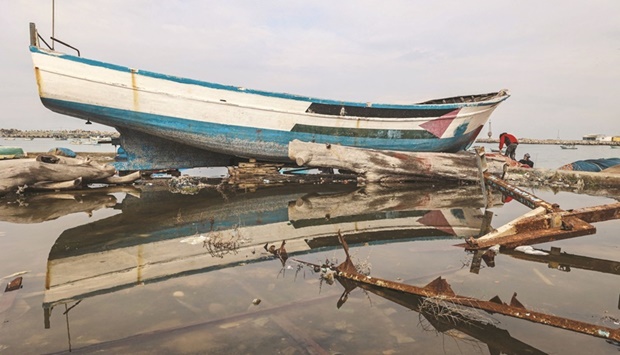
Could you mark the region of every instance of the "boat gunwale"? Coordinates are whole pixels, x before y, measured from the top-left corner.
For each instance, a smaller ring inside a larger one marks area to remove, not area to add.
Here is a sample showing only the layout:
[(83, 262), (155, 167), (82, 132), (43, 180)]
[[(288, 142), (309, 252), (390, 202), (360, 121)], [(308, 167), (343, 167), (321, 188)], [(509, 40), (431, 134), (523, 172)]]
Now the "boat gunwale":
[[(366, 107), (370, 107), (380, 109), (396, 109), (400, 110), (423, 109), (456, 109), (466, 107), (474, 107), (495, 105), (502, 102), (511, 96), (507, 90), (501, 90), (497, 92), (471, 95), (467, 95), (429, 100), (421, 103), (409, 104), (392, 104), (343, 101), (318, 98), (293, 94), (272, 92), (252, 89), (248, 89), (244, 87), (221, 84), (159, 73), (145, 70), (137, 69), (105, 62), (72, 55), (35, 46), (30, 46), (31, 53), (36, 53), (44, 55), (57, 57), (61, 59), (122, 72), (135, 73), (151, 78), (169, 81), (189, 85), (195, 85), (213, 89), (230, 91), (234, 92), (251, 94), (268, 97), (321, 104), (341, 106)], [(460, 102), (440, 103), (427, 103), (430, 102), (436, 102), (444, 100), (454, 101), (463, 98), (470, 101)], [(471, 98), (491, 97), (491, 99), (479, 101), (472, 101)], [(336, 116), (342, 118), (348, 116)], [(363, 117), (373, 119), (375, 117)], [(332, 116), (330, 115), (319, 115), (322, 116)]]
[[(118, 89), (132, 90), (155, 95), (159, 95), (174, 96), (183, 100), (223, 106), (232, 106), (259, 111), (283, 113), (291, 115), (319, 117), (327, 119), (339, 120), (389, 122), (409, 122), (428, 121), (429, 117), (425, 116), (415, 117), (380, 117), (374, 116), (334, 115), (318, 113), (310, 111), (303, 112), (290, 110), (285, 110), (258, 106), (242, 105), (235, 103), (222, 101), (213, 99), (174, 95), (168, 92), (150, 90), (142, 88), (133, 88), (125, 86), (121, 84), (100, 81), (96, 81), (77, 76), (40, 69), (39, 70), (49, 74), (67, 77), (79, 81), (87, 81), (102, 85), (112, 86)], [(457, 119), (468, 119), (473, 116), (475, 116), (495, 108), (495, 104), (476, 106), (482, 108), (478, 111), (472, 112), (459, 112)], [(51, 98), (45, 97), (45, 99), (53, 99)], [(437, 110), (443, 109), (438, 107)], [(437, 119), (440, 117), (432, 117)]]

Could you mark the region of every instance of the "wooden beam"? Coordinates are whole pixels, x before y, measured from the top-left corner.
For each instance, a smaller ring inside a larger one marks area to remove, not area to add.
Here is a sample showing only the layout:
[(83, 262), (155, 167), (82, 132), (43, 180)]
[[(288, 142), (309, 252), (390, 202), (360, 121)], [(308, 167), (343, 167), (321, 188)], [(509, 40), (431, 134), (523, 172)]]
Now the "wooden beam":
[(363, 176), (367, 182), (400, 181), (433, 181), (442, 180), (465, 181), (479, 181), (479, 169), (475, 154), (467, 152), (451, 153), (409, 152), (377, 150), (357, 148), (337, 145), (310, 143), (295, 140), (289, 143), (289, 157), (300, 166), (333, 168), (351, 171)]

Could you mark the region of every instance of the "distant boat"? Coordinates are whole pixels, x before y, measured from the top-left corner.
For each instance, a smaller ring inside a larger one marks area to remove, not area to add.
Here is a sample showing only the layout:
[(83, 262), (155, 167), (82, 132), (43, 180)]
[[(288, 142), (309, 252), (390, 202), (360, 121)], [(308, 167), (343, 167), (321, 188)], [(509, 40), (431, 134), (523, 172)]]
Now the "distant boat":
[(34, 140), (34, 138), (32, 137), (26, 137), (22, 139), (28, 141)]
[(0, 146), (0, 159), (7, 159), (22, 158), (26, 156), (26, 155), (22, 148), (21, 147), (7, 146)]
[(613, 149), (620, 149), (620, 145), (611, 145), (610, 147)]
[(92, 136), (90, 138), (89, 136), (90, 143), (94, 144), (111, 143), (112, 139), (111, 137)]
[(569, 144), (565, 145), (561, 145), (559, 146), (563, 149), (578, 149), (575, 144)]
[(8, 137), (3, 139), (7, 140), (15, 140), (15, 138), (11, 137)]
[(288, 143), (293, 140), (387, 150), (433, 152), (455, 152), (467, 149), (474, 141), (496, 107), (510, 96), (507, 90), (483, 94), (459, 96), (426, 101), (415, 104), (387, 104), (320, 99), (304, 96), (255, 90), (246, 88), (166, 75), (93, 60), (40, 48), (36, 26), (31, 24), (31, 52), (41, 100), (44, 106), (55, 112), (114, 127), (121, 133), (120, 142), (127, 159), (114, 165), (120, 170), (137, 170), (229, 165), (232, 160), (252, 158), (261, 161), (292, 163), (288, 155)]

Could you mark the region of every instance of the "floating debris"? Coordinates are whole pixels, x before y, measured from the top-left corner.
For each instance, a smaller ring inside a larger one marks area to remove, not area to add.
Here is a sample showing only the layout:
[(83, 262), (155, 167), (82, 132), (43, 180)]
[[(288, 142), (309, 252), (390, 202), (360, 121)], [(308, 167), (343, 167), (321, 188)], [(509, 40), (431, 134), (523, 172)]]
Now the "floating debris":
[(180, 243), (184, 243), (192, 245), (195, 245), (203, 243), (207, 240), (207, 239), (208, 238), (201, 234), (202, 235), (188, 237), (181, 240), (180, 239)]
[(177, 193), (187, 195), (194, 195), (199, 193), (202, 189), (209, 188), (216, 188), (221, 185), (222, 179), (216, 179), (204, 177), (194, 177), (185, 175), (178, 177), (171, 177), (168, 182), (169, 190), (173, 193)]
[(286, 241), (284, 240), (283, 240), (279, 248), (276, 248), (274, 244), (268, 247), (268, 243), (264, 244), (264, 249), (271, 254), (276, 257), (281, 261), (282, 265), (283, 266), (284, 266), (288, 258), (288, 254), (285, 248)]
[(23, 287), (22, 282), (22, 278), (21, 276), (14, 279), (10, 282), (7, 285), (4, 292), (8, 292), (17, 290)]
[(237, 251), (239, 248), (245, 241), (241, 236), (239, 232), (238, 228), (234, 228), (230, 236), (225, 236), (223, 232), (210, 232), (209, 236), (207, 236), (203, 242), (203, 246), (207, 249), (210, 255), (214, 257), (223, 258), (227, 254), (237, 254)]
[(514, 249), (516, 251), (522, 252), (526, 254), (535, 255), (543, 255), (545, 256), (550, 254), (544, 251), (535, 249), (531, 246), (527, 245), (528, 246), (519, 246)]

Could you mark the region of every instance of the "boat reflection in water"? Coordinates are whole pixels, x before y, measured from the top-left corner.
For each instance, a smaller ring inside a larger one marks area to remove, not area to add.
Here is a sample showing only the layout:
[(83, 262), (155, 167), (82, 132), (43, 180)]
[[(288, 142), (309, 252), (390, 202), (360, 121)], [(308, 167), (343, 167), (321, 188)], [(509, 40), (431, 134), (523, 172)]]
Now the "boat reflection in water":
[[(164, 347), (168, 352), (253, 353), (310, 349), (315, 352), (377, 353), (398, 349), (409, 353), (444, 346), (443, 336), (454, 337), (454, 352), (467, 342), (477, 354), (483, 345), (492, 353), (542, 353), (541, 349), (562, 348), (575, 335), (514, 320), (521, 317), (506, 314), (518, 305), (515, 290), (524, 302), (523, 315), (535, 314), (578, 325), (588, 320), (590, 326), (616, 336), (616, 313), (605, 313), (597, 324), (551, 303), (560, 295), (567, 298), (583, 285), (566, 282), (549, 289), (548, 278), (519, 277), (520, 267), (544, 263), (564, 271), (580, 269), (570, 275), (576, 280), (586, 270), (597, 271), (587, 280), (599, 280), (597, 290), (604, 308), (609, 306), (609, 291), (618, 265), (616, 261), (562, 253), (552, 246), (548, 256), (518, 254), (502, 250), (490, 256), (483, 253), (467, 254), (470, 263), (462, 261), (463, 251), (454, 245), (488, 231), (494, 211), (487, 210), (479, 186), (429, 187), (403, 184), (389, 187), (328, 184), (270, 187), (251, 192), (204, 190), (195, 195), (174, 194), (159, 186), (144, 186), (140, 192), (126, 195), (104, 193), (98, 208), (115, 207), (98, 220), (63, 231), (49, 251), (43, 301), (44, 325), (54, 337), (66, 328), (69, 350), (127, 353), (146, 348)], [(333, 276), (345, 288), (325, 286), (323, 264), (337, 264), (343, 249), (339, 234), (351, 245), (364, 245), (353, 252), (373, 253), (372, 266), (356, 257), (361, 270), (373, 271), (356, 280)], [(397, 292), (387, 282), (414, 290), (416, 283), (439, 289), (432, 279), (449, 279), (462, 303), (448, 302), (440, 296), (421, 298), (420, 294)], [(597, 352), (615, 348), (613, 337), (600, 344), (599, 337), (579, 338)], [(588, 317), (599, 313), (599, 306), (585, 304), (578, 311)], [(509, 305), (496, 302), (508, 293), (513, 295)], [(362, 290), (367, 294), (348, 297), (353, 289)], [(33, 215), (37, 215), (38, 203), (29, 203)], [(76, 206), (66, 205), (66, 211), (80, 211)], [(397, 304), (416, 313), (402, 312)], [(69, 203), (79, 204), (79, 198), (73, 198)], [(565, 319), (551, 314), (569, 314)], [(534, 310), (544, 306), (545, 313)]]
[(287, 256), (339, 247), (337, 232), (345, 234), (349, 243), (387, 243), (400, 240), (448, 238), (464, 238), (478, 235), (483, 224), (483, 199), (478, 186), (465, 186), (440, 189), (433, 187), (369, 187), (309, 185), (265, 189), (250, 193), (237, 193), (227, 197), (214, 190), (204, 190), (193, 196), (174, 194), (156, 189), (144, 190), (139, 198), (128, 194), (119, 206), (123, 213), (64, 231), (56, 241), (49, 254), (44, 298), (45, 324), (49, 329), (52, 307), (142, 285), (233, 266), (273, 259), (272, 252), (285, 242)]

